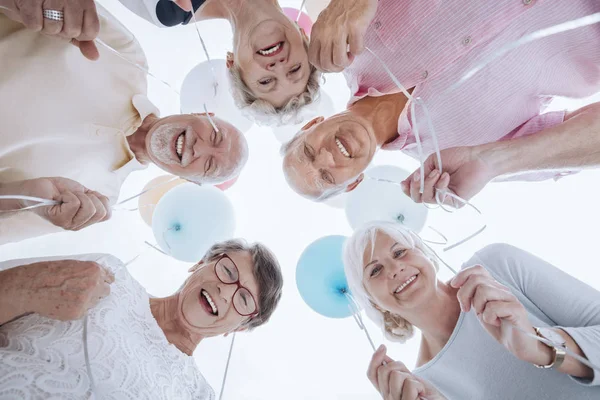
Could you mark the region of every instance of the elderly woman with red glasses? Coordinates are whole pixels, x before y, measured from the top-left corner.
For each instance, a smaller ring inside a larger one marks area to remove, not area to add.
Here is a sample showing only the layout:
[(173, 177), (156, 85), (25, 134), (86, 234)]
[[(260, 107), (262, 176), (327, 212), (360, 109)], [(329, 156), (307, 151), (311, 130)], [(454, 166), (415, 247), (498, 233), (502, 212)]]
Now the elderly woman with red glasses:
[(88, 398), (93, 393), (97, 398), (176, 399), (214, 399), (214, 393), (198, 369), (192, 356), (198, 344), (206, 338), (253, 329), (267, 322), (280, 300), (283, 281), (278, 261), (266, 247), (260, 244), (248, 245), (242, 240), (231, 240), (213, 246), (199, 263), (190, 268), (191, 274), (178, 291), (167, 297), (152, 297), (127, 271), (122, 262), (112, 256), (99, 254), (82, 255), (65, 258), (16, 260), (0, 263), (0, 377), (0, 399), (5, 395), (26, 399), (34, 399), (51, 397), (70, 399)]

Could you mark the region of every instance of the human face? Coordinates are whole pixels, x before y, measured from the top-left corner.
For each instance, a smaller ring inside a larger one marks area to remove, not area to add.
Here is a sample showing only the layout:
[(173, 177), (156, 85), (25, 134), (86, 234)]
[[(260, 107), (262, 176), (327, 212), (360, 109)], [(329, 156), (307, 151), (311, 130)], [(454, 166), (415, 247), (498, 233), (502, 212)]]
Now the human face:
[(304, 92), (310, 75), (310, 66), (303, 38), (304, 34), (283, 14), (279, 18), (264, 20), (250, 30), (249, 34), (239, 38), (234, 55), (234, 62), (241, 70), (242, 78), (248, 87), (257, 98), (264, 100), (278, 108), (284, 106), (292, 98)]
[(215, 117), (210, 114), (218, 129), (218, 133), (213, 127), (206, 114), (188, 114), (171, 116), (161, 119), (151, 127), (146, 137), (146, 146), (149, 157), (160, 168), (170, 173), (193, 181), (210, 183), (221, 182), (237, 170), (245, 160), (247, 151), (246, 140), (239, 130), (230, 124)]
[[(324, 120), (322, 117), (316, 118), (303, 127), (303, 132), (300, 137), (296, 138), (285, 154), (284, 161), (284, 170), (287, 180), (296, 192), (313, 198), (317, 198), (328, 190), (345, 185), (352, 185), (354, 180), (364, 171), (374, 156), (377, 146), (375, 137), (368, 121), (355, 117), (350, 112), (344, 112)], [(351, 191), (353, 185), (345, 189)]]
[(363, 255), (363, 262), (364, 268), (362, 281), (373, 302), (380, 308), (401, 316), (408, 310), (416, 308), (424, 304), (434, 296), (437, 286), (437, 280), (434, 264), (418, 249), (408, 249), (404, 248), (388, 235), (379, 231), (376, 236), (374, 245), (367, 246)]
[[(214, 336), (219, 335), (240, 329), (241, 325), (252, 317), (241, 315), (243, 309), (241, 305), (234, 306), (234, 294), (242, 287), (248, 290), (253, 299), (259, 299), (258, 284), (252, 272), (253, 264), (250, 252), (229, 252), (226, 258), (219, 257), (206, 264), (200, 263), (191, 269), (193, 273), (188, 279), (179, 294), (179, 305), (178, 310), (181, 314), (187, 329), (193, 332), (208, 336)], [(220, 259), (233, 262), (225, 264), (231, 269), (233, 264), (237, 267), (238, 273), (239, 285), (223, 283), (216, 273), (216, 266)], [(216, 314), (210, 303), (215, 304)], [(248, 303), (253, 301), (249, 298), (245, 298)]]

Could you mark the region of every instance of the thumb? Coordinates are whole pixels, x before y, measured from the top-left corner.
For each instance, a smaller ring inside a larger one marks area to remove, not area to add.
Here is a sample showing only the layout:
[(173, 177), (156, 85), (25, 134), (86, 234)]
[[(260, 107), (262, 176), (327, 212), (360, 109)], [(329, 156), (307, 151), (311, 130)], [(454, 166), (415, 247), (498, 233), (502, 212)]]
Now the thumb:
[(182, 10), (190, 12), (194, 9), (193, 8), (191, 0), (173, 0)]
[(99, 59), (99, 52), (96, 45), (94, 41), (80, 41), (72, 38), (71, 42), (73, 45), (79, 48), (83, 56), (92, 61), (95, 61)]

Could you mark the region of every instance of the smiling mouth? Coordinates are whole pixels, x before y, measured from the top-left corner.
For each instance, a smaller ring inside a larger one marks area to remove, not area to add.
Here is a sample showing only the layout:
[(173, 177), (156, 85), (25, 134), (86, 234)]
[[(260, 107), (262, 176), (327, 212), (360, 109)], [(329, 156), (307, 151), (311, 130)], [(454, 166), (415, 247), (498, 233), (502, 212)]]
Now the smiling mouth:
[(274, 56), (278, 54), (282, 51), (284, 46), (284, 42), (279, 42), (263, 49), (258, 50), (257, 53), (260, 55), (270, 57)]
[(182, 156), (184, 147), (185, 139), (185, 132), (182, 132), (177, 138), (175, 147), (176, 153), (180, 161), (182, 161)]
[(408, 279), (397, 288), (394, 292), (394, 294), (397, 294), (404, 290), (407, 287), (413, 283), (417, 278), (418, 274), (416, 275), (414, 275)]
[(344, 144), (340, 139), (336, 137), (335, 140), (335, 142), (342, 155), (346, 157), (347, 158), (351, 158), (351, 155), (347, 148)]
[(218, 310), (214, 301), (208, 293), (203, 288), (200, 292), (199, 298), (199, 302), (208, 313), (214, 316), (218, 316)]

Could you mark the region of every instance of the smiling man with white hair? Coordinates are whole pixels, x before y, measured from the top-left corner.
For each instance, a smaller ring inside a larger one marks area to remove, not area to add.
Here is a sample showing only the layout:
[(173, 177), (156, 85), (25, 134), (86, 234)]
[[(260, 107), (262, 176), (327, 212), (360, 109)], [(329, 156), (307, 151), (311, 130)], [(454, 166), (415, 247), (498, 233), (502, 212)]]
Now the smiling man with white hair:
[[(147, 75), (137, 65), (147, 68), (146, 58), (141, 47), (133, 35), (102, 7), (97, 4), (100, 20), (100, 39), (118, 52), (122, 58), (99, 44), (100, 56), (96, 62), (83, 58), (76, 47), (55, 37), (48, 37), (32, 30), (0, 13), (0, 120), (3, 124), (0, 139), (0, 194), (26, 195), (56, 200), (42, 187), (35, 185), (36, 178), (49, 177), (68, 178), (84, 186), (86, 190), (101, 194), (114, 204), (125, 179), (130, 173), (152, 163), (165, 171), (196, 183), (221, 183), (238, 175), (248, 156), (247, 142), (238, 129), (210, 114), (174, 115), (162, 118), (147, 97)], [(20, 212), (3, 217), (0, 227), (0, 244), (58, 231), (68, 226), (58, 226), (34, 213)], [(12, 209), (3, 202), (0, 210)], [(100, 207), (98, 201), (88, 207)]]

